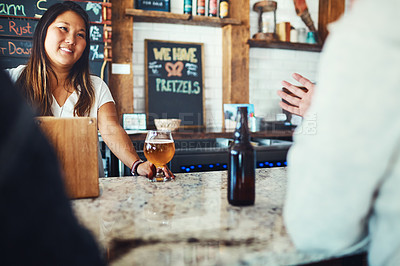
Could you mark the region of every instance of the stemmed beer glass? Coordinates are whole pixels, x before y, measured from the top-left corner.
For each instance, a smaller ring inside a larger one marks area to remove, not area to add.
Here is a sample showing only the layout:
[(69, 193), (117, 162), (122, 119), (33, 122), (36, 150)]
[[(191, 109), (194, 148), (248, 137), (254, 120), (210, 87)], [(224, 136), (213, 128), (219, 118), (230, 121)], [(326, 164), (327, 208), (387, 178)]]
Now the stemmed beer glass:
[(169, 131), (162, 131), (150, 130), (147, 134), (144, 146), (144, 154), (148, 161), (149, 161), (155, 165), (157, 169), (156, 176), (150, 181), (157, 182), (163, 182), (172, 180), (172, 178), (166, 177), (162, 169), (173, 157), (175, 153), (175, 147), (171, 132)]

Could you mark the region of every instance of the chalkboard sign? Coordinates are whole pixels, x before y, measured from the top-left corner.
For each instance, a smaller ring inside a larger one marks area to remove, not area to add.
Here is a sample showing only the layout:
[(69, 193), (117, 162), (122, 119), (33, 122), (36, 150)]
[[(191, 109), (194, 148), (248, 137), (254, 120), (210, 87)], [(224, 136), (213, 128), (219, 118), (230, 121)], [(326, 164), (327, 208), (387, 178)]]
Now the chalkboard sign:
[(182, 120), (181, 126), (185, 127), (200, 127), (204, 126), (204, 104), (203, 81), (203, 44), (199, 43), (174, 42), (154, 40), (145, 40), (145, 58), (146, 92), (146, 109), (149, 127), (154, 126), (154, 119), (161, 118), (177, 118)]
[[(26, 63), (31, 54), (32, 44), (32, 38), (34, 31), (39, 19), (50, 6), (58, 2), (63, 2), (63, 0), (0, 0), (0, 62), (2, 67), (11, 68)], [(90, 70), (96, 75), (101, 76), (102, 63), (105, 59), (104, 48), (104, 44), (107, 40), (104, 37), (104, 25), (99, 23), (105, 23), (109, 21), (103, 21), (103, 5), (109, 6), (109, 3), (104, 3), (100, 0), (96, 1), (74, 1), (78, 4), (88, 13), (91, 23), (89, 31), (90, 33)]]

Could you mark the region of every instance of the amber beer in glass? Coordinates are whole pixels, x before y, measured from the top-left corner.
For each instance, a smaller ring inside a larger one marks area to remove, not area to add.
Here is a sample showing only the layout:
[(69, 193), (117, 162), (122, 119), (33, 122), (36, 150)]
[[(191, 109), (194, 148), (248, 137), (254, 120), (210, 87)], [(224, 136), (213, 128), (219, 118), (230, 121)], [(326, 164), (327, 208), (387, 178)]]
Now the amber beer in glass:
[(148, 161), (149, 161), (155, 165), (157, 169), (157, 173), (155, 177), (150, 181), (158, 182), (162, 182), (169, 181), (172, 179), (165, 177), (161, 169), (169, 162), (170, 162), (173, 157), (175, 153), (175, 147), (171, 132), (169, 131), (148, 131), (144, 146), (144, 154)]
[(228, 174), (228, 202), (233, 205), (240, 206), (253, 205), (255, 200), (255, 176), (256, 158), (255, 151), (250, 142), (250, 136), (248, 126), (248, 116), (247, 107), (238, 107), (238, 120), (234, 135), (234, 141), (230, 147), (229, 151)]

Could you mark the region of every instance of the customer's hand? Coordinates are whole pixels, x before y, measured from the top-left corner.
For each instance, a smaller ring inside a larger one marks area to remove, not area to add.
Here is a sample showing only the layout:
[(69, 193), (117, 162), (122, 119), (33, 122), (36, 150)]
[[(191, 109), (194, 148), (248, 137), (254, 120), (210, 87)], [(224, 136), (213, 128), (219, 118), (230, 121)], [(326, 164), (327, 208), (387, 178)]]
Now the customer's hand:
[(298, 73), (295, 73), (291, 76), (308, 90), (307, 92), (300, 88), (286, 81), (282, 81), (282, 86), (292, 93), (291, 95), (281, 90), (277, 91), (277, 93), (281, 98), (289, 103), (289, 104), (282, 101), (280, 103), (281, 108), (291, 113), (296, 115), (303, 116), (306, 112), (311, 104), (312, 97), (314, 92), (315, 86), (312, 82)]
[[(144, 161), (146, 162), (140, 164), (137, 169), (137, 171), (140, 176), (145, 176), (148, 178), (153, 178), (156, 174), (157, 169), (156, 169), (155, 165), (148, 161)], [(166, 166), (161, 169), (164, 173), (166, 177), (173, 178), (175, 177), (173, 173), (171, 172), (167, 166)]]

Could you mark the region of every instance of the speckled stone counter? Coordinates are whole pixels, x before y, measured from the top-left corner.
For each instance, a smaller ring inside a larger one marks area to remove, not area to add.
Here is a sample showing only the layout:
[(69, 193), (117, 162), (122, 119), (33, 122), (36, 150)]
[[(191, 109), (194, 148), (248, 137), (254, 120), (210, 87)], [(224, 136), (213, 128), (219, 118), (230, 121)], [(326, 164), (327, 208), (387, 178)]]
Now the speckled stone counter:
[(112, 265), (284, 265), (290, 265), (317, 261), (325, 258), (323, 254), (303, 254), (296, 252), (284, 228), (282, 214), (286, 184), (286, 168), (273, 168), (269, 169), (257, 169), (256, 190), (256, 201), (253, 207), (234, 207), (227, 203), (227, 171), (177, 174), (176, 181), (164, 183), (152, 183), (142, 177), (100, 178), (101, 197), (95, 199), (86, 199), (74, 200), (72, 204), (78, 219), (91, 230), (99, 242)]

